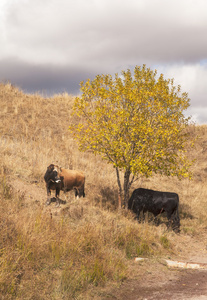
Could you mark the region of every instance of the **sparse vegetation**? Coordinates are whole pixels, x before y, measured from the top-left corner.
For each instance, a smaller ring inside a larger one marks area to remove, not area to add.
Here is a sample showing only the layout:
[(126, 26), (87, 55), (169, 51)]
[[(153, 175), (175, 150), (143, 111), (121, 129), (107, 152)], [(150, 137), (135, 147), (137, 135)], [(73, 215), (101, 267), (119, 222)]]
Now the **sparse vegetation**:
[[(142, 178), (132, 186), (132, 190), (139, 186), (160, 190), (177, 192), (180, 198), (181, 232), (178, 237), (172, 230), (168, 232), (164, 223), (156, 227), (151, 221), (140, 224), (136, 222), (130, 212), (117, 210), (117, 201), (118, 193), (113, 167), (90, 153), (80, 153), (75, 142), (71, 138), (68, 131), (68, 125), (74, 121), (70, 112), (75, 98), (67, 94), (54, 96), (53, 98), (44, 98), (39, 95), (27, 95), (9, 84), (0, 84), (1, 121), (0, 126), (0, 216), (0, 299), (90, 299), (90, 290), (98, 289), (107, 284), (124, 281), (130, 275), (130, 262), (135, 256), (160, 257), (178, 254), (179, 249), (185, 250), (182, 245), (182, 239), (186, 236), (198, 237), (204, 232), (207, 225), (206, 209), (207, 199), (207, 190), (206, 186), (207, 174), (206, 168), (207, 148), (207, 126), (191, 126), (191, 134), (200, 136), (196, 143), (195, 149), (185, 149), (190, 159), (198, 158), (193, 168), (194, 177), (191, 181), (187, 179), (180, 180), (157, 176), (147, 179)], [(72, 193), (68, 194), (66, 204), (57, 209), (52, 204), (45, 208), (46, 192), (43, 177), (47, 167), (51, 162), (67, 168), (84, 170), (86, 177), (86, 199), (74, 200)]]

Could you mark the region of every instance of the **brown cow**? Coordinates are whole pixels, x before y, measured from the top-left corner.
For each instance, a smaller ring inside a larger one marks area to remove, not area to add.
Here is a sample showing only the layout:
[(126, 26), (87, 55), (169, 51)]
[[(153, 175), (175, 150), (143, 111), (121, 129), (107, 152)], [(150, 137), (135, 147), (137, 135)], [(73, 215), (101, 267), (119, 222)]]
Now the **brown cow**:
[(56, 192), (56, 205), (59, 206), (60, 202), (59, 198), (60, 190), (67, 192), (71, 190), (75, 190), (75, 197), (81, 197), (81, 196), (85, 197), (84, 187), (85, 183), (85, 178), (84, 174), (80, 171), (72, 170), (65, 169), (53, 164), (50, 164), (48, 167), (46, 172), (44, 176), (44, 179), (46, 183), (47, 193), (47, 200), (46, 204), (49, 205), (51, 202), (51, 190), (55, 190)]

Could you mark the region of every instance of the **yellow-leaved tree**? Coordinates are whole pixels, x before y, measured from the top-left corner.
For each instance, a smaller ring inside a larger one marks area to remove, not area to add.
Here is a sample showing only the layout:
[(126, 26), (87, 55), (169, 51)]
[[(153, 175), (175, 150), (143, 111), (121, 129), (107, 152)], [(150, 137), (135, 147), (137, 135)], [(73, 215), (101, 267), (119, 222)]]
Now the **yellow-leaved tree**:
[[(188, 93), (182, 93), (180, 86), (174, 86), (173, 80), (165, 79), (162, 73), (158, 78), (157, 73), (144, 65), (142, 67), (136, 66), (133, 75), (130, 70), (122, 71), (121, 76), (117, 74), (113, 77), (110, 75), (97, 75), (94, 80), (88, 80), (80, 83), (82, 93), (80, 97), (76, 97), (73, 108), (74, 112), (78, 118), (78, 123), (70, 125), (69, 129), (74, 138), (78, 140), (80, 150), (84, 151), (89, 150), (105, 159), (115, 167), (119, 192), (119, 206), (127, 206), (129, 195), (129, 190), (133, 182), (141, 175), (148, 177), (155, 173), (163, 174), (168, 176), (189, 177), (189, 169), (190, 163), (185, 154), (185, 147), (190, 138), (186, 128), (190, 123), (190, 118), (185, 117), (183, 111), (187, 109), (189, 105)], [(120, 171), (124, 172), (124, 179), (121, 183)]]

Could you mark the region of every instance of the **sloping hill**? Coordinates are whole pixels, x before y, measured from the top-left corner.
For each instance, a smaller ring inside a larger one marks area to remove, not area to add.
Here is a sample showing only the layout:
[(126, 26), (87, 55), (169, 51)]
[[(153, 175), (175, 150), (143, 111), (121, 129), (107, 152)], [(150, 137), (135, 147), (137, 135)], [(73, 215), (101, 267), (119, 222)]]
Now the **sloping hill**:
[[(87, 299), (106, 299), (109, 294), (118, 299), (121, 293), (113, 287), (128, 280), (147, 280), (155, 283), (155, 276), (178, 276), (180, 272), (171, 273), (166, 266), (160, 263), (160, 258), (167, 257), (182, 259), (197, 259), (202, 258), (206, 255), (207, 201), (207, 190), (206, 186), (207, 174), (207, 126), (197, 126), (190, 128), (192, 135), (199, 135), (194, 149), (186, 149), (190, 158), (196, 159), (193, 169), (194, 177), (191, 181), (186, 179), (182, 180), (157, 176), (148, 179), (142, 178), (131, 189), (140, 186), (153, 189), (177, 192), (180, 197), (181, 235), (166, 230), (165, 218), (157, 228), (153, 223), (137, 224), (130, 213), (125, 211), (117, 211), (117, 186), (115, 173), (112, 167), (90, 153), (80, 153), (75, 143), (69, 135), (68, 128), (70, 122), (76, 122), (70, 111), (74, 98), (66, 94), (54, 96), (53, 98), (44, 98), (39, 95), (27, 95), (9, 84), (0, 84), (0, 91), (0, 148), (1, 152), (0, 163), (0, 196), (1, 201), (0, 238), (0, 294), (3, 299)], [(71, 192), (66, 196), (61, 192), (62, 206), (56, 209), (54, 203), (45, 207), (46, 191), (43, 177), (47, 167), (52, 161), (67, 168), (84, 170), (86, 177), (86, 198), (77, 201)], [(136, 256), (150, 257), (150, 264), (144, 263), (135, 269), (133, 259)]]

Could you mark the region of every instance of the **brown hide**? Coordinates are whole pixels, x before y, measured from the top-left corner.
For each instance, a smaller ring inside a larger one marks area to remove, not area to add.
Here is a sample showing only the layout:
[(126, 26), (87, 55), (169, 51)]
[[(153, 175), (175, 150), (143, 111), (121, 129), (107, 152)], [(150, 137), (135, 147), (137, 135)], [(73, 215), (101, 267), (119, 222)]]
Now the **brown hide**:
[(75, 188), (76, 189), (80, 191), (84, 190), (85, 178), (84, 174), (80, 171), (64, 169), (65, 168), (60, 168), (60, 172), (58, 174), (61, 180), (61, 190), (66, 191), (64, 192), (69, 191)]

